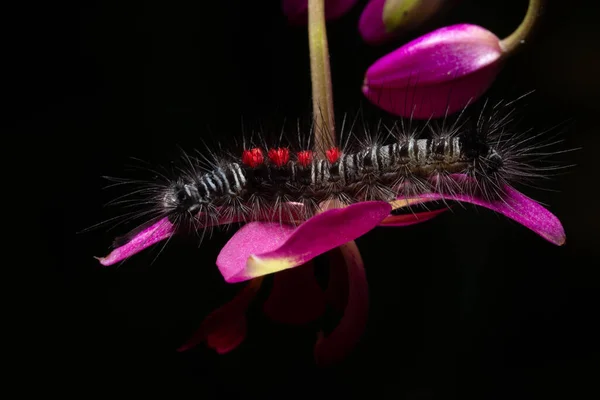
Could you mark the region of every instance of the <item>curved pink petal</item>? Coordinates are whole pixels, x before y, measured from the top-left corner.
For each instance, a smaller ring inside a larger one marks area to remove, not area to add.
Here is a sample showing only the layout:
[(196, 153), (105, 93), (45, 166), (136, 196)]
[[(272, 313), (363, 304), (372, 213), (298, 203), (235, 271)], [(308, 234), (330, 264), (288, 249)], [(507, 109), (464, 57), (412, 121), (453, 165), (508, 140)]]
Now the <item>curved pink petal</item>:
[(275, 223), (266, 223), (252, 222), (242, 227), (222, 249), (217, 259), (217, 265), (226, 282), (238, 282), (302, 265), (317, 256), (365, 234), (377, 226), (391, 212), (391, 206), (388, 202), (370, 201), (353, 204), (344, 208), (332, 209), (316, 215), (297, 227)]
[[(288, 20), (292, 25), (307, 24), (308, 10), (308, 0), (282, 0), (282, 9)], [(348, 12), (357, 2), (357, 0), (325, 0), (325, 16), (328, 21), (338, 19)]]
[(122, 246), (118, 247), (105, 257), (96, 257), (102, 265), (107, 266), (111, 265), (130, 257), (155, 244), (170, 237), (174, 234), (174, 226), (166, 217), (147, 227), (136, 234), (129, 242)]
[(326, 305), (325, 296), (314, 275), (314, 266), (312, 262), (295, 268), (282, 271), (274, 276), (273, 287), (269, 296), (263, 306), (263, 312), (271, 319), (278, 322), (294, 325), (303, 325), (312, 322), (324, 314)]
[(366, 328), (368, 316), (369, 301), (368, 294), (368, 286), (363, 262), (355, 242), (349, 242), (339, 247), (347, 266), (348, 282), (348, 297), (346, 307), (342, 319), (336, 328), (326, 337), (321, 331), (314, 348), (315, 361), (320, 365), (331, 365), (344, 359), (347, 354), (353, 350), (360, 340)]
[(417, 213), (414, 213), (402, 215), (391, 215), (384, 219), (378, 226), (391, 227), (401, 227), (408, 226), (428, 221), (429, 220), (448, 210), (447, 208)]
[(218, 354), (222, 355), (230, 352), (236, 349), (245, 339), (247, 332), (247, 326), (246, 317), (243, 315), (231, 320), (227, 324), (222, 326), (219, 330), (206, 335), (206, 340), (207, 346), (215, 350)]
[(246, 311), (258, 292), (262, 284), (262, 277), (253, 280), (230, 301), (208, 315), (202, 322), (200, 326), (190, 339), (176, 351), (182, 352), (190, 349), (206, 341), (208, 346), (214, 349), (220, 354), (224, 354), (234, 349), (242, 343), (246, 335)]
[[(95, 257), (102, 265), (107, 266), (111, 265), (130, 257), (163, 240), (168, 239), (176, 233), (174, 225), (165, 217), (155, 223), (145, 227), (135, 234), (131, 238), (127, 243), (115, 249), (107, 257)], [(297, 222), (302, 219), (303, 205), (299, 203), (290, 202), (285, 204), (287, 210), (282, 216), (278, 215), (274, 209), (270, 215), (268, 211), (262, 216), (265, 218), (275, 218), (280, 219), (284, 222)], [(240, 215), (218, 219), (206, 218), (203, 213), (199, 213), (196, 217), (198, 224), (194, 224), (195, 229), (202, 229), (207, 227), (230, 224), (244, 221), (244, 217)]]
[[(498, 200), (489, 200), (482, 196), (473, 196), (465, 194), (451, 194), (427, 193), (420, 196), (422, 202), (440, 200), (452, 200), (469, 203), (484, 207), (504, 215), (512, 219), (533, 231), (550, 242), (559, 246), (564, 244), (566, 240), (564, 229), (558, 218), (538, 203), (509, 186), (504, 186), (503, 190), (505, 194), (505, 198)], [(459, 182), (473, 179), (464, 175), (456, 174), (451, 177)]]

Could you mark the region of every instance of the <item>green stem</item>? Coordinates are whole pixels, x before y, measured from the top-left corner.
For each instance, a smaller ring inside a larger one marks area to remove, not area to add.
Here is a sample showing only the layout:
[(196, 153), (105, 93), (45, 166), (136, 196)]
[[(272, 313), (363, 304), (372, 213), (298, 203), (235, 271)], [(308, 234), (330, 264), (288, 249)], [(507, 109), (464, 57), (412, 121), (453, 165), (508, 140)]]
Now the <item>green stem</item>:
[(530, 0), (527, 12), (523, 20), (517, 29), (507, 37), (501, 41), (501, 45), (506, 55), (511, 54), (525, 44), (526, 40), (531, 34), (542, 11), (544, 0)]
[(313, 120), (315, 144), (315, 150), (319, 157), (325, 157), (325, 151), (335, 145), (335, 125), (329, 56), (325, 18), (325, 13), (324, 0), (308, 0), (308, 28), (310, 59), (312, 92), (313, 112)]

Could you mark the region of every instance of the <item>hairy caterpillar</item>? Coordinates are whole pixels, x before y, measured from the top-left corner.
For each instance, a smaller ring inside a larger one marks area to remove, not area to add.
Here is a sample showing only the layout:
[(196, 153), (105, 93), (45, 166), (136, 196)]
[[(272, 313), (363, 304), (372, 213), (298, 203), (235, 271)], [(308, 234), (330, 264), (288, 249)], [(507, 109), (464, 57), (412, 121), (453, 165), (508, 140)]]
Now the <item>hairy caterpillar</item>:
[[(184, 155), (185, 165), (173, 179), (162, 174), (162, 182), (156, 180), (131, 194), (144, 195), (143, 202), (152, 206), (145, 212), (161, 218), (168, 217), (173, 224), (200, 232), (201, 238), (209, 227), (240, 221), (275, 220), (294, 222), (306, 220), (319, 211), (319, 204), (332, 200), (345, 204), (369, 200), (391, 201), (400, 196), (411, 197), (430, 192), (449, 194), (477, 194), (492, 200), (502, 200), (504, 187), (546, 176), (548, 172), (562, 167), (541, 167), (534, 164), (553, 154), (542, 149), (557, 143), (550, 140), (540, 140), (544, 134), (517, 133), (510, 128), (515, 109), (512, 103), (499, 102), (488, 112), (485, 105), (476, 118), (467, 118), (461, 113), (452, 124), (427, 122), (420, 129), (412, 128), (412, 121), (401, 121), (378, 131), (365, 141), (346, 142), (343, 146), (321, 149), (322, 157), (308, 147), (296, 149), (281, 146), (253, 145), (245, 146), (240, 153), (194, 159), (188, 155)], [(137, 229), (118, 240), (114, 245), (120, 245), (132, 238)], [(464, 180), (450, 179), (457, 174), (471, 177)]]

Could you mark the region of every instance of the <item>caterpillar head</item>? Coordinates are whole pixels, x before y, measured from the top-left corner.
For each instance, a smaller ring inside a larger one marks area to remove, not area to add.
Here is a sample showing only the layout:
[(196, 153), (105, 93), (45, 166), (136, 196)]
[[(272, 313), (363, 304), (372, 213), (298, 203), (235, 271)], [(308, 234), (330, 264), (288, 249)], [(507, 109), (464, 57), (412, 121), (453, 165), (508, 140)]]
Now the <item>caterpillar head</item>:
[(495, 147), (485, 135), (479, 134), (469, 134), (461, 137), (461, 146), (464, 156), (469, 160), (473, 160), (475, 169), (478, 169), (480, 174), (491, 175), (500, 171), (504, 163), (504, 158), (500, 152)]
[(482, 158), (488, 173), (493, 174), (499, 172), (502, 167), (504, 163), (504, 159), (500, 153), (496, 149), (489, 147), (487, 154)]
[(182, 180), (179, 180), (169, 185), (163, 197), (163, 207), (169, 214), (190, 215), (194, 215), (199, 212), (203, 204), (207, 204), (207, 200), (201, 196), (197, 189), (197, 185), (193, 183), (187, 183)]

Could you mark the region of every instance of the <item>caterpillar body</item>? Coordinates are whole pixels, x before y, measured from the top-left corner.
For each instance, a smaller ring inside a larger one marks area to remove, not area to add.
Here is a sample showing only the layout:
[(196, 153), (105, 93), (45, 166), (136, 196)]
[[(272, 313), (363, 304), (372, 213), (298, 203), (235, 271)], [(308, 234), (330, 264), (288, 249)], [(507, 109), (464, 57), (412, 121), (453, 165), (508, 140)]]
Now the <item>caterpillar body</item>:
[[(515, 108), (509, 103), (498, 103), (487, 116), (484, 107), (476, 119), (465, 118), (461, 112), (452, 125), (439, 127), (428, 121), (420, 131), (407, 126), (401, 121), (385, 131), (379, 130), (365, 142), (314, 151), (303, 148), (294, 150), (289, 147), (246, 146), (236, 155), (204, 157), (207, 162), (185, 155), (186, 164), (174, 179), (162, 174), (162, 181), (145, 182), (144, 187), (131, 193), (144, 196), (141, 200), (129, 199), (122, 202), (151, 204), (149, 211), (134, 213), (134, 217), (153, 215), (159, 218), (167, 217), (177, 227), (188, 227), (204, 236), (206, 230), (215, 225), (262, 220), (276, 220), (295, 223), (308, 219), (320, 210), (320, 204), (333, 200), (345, 205), (368, 200), (391, 201), (399, 197), (416, 197), (423, 193), (462, 194), (485, 196), (490, 201), (502, 199), (506, 187), (540, 178), (561, 167), (533, 165), (556, 153), (544, 151), (558, 141), (540, 140), (545, 132), (533, 135), (527, 131), (518, 133), (510, 128)], [(126, 242), (145, 224), (115, 241), (115, 247)], [(458, 175), (471, 179), (455, 179)]]
[[(312, 151), (304, 150), (296, 153), (293, 160), (288, 148), (274, 148), (267, 150), (256, 148), (244, 150), (240, 162), (225, 162), (210, 172), (186, 176), (172, 183), (166, 190), (163, 200), (164, 211), (175, 218), (185, 215), (190, 217), (210, 209), (221, 209), (221, 214), (243, 213), (242, 217), (246, 219), (256, 218), (263, 208), (272, 209), (286, 202), (302, 203), (308, 212), (313, 212), (317, 203), (332, 199), (340, 200), (346, 204), (359, 201), (372, 200), (393, 201), (399, 194), (416, 195), (421, 191), (433, 190), (433, 182), (442, 175), (454, 173), (463, 173), (474, 176), (486, 176), (488, 180), (495, 180), (503, 165), (503, 158), (499, 152), (485, 143), (477, 143), (465, 137), (441, 136), (434, 139), (418, 139), (412, 138), (385, 145), (373, 145), (359, 152), (345, 154), (335, 147), (328, 149), (325, 158), (316, 158)], [(230, 209), (239, 206), (239, 211)]]

